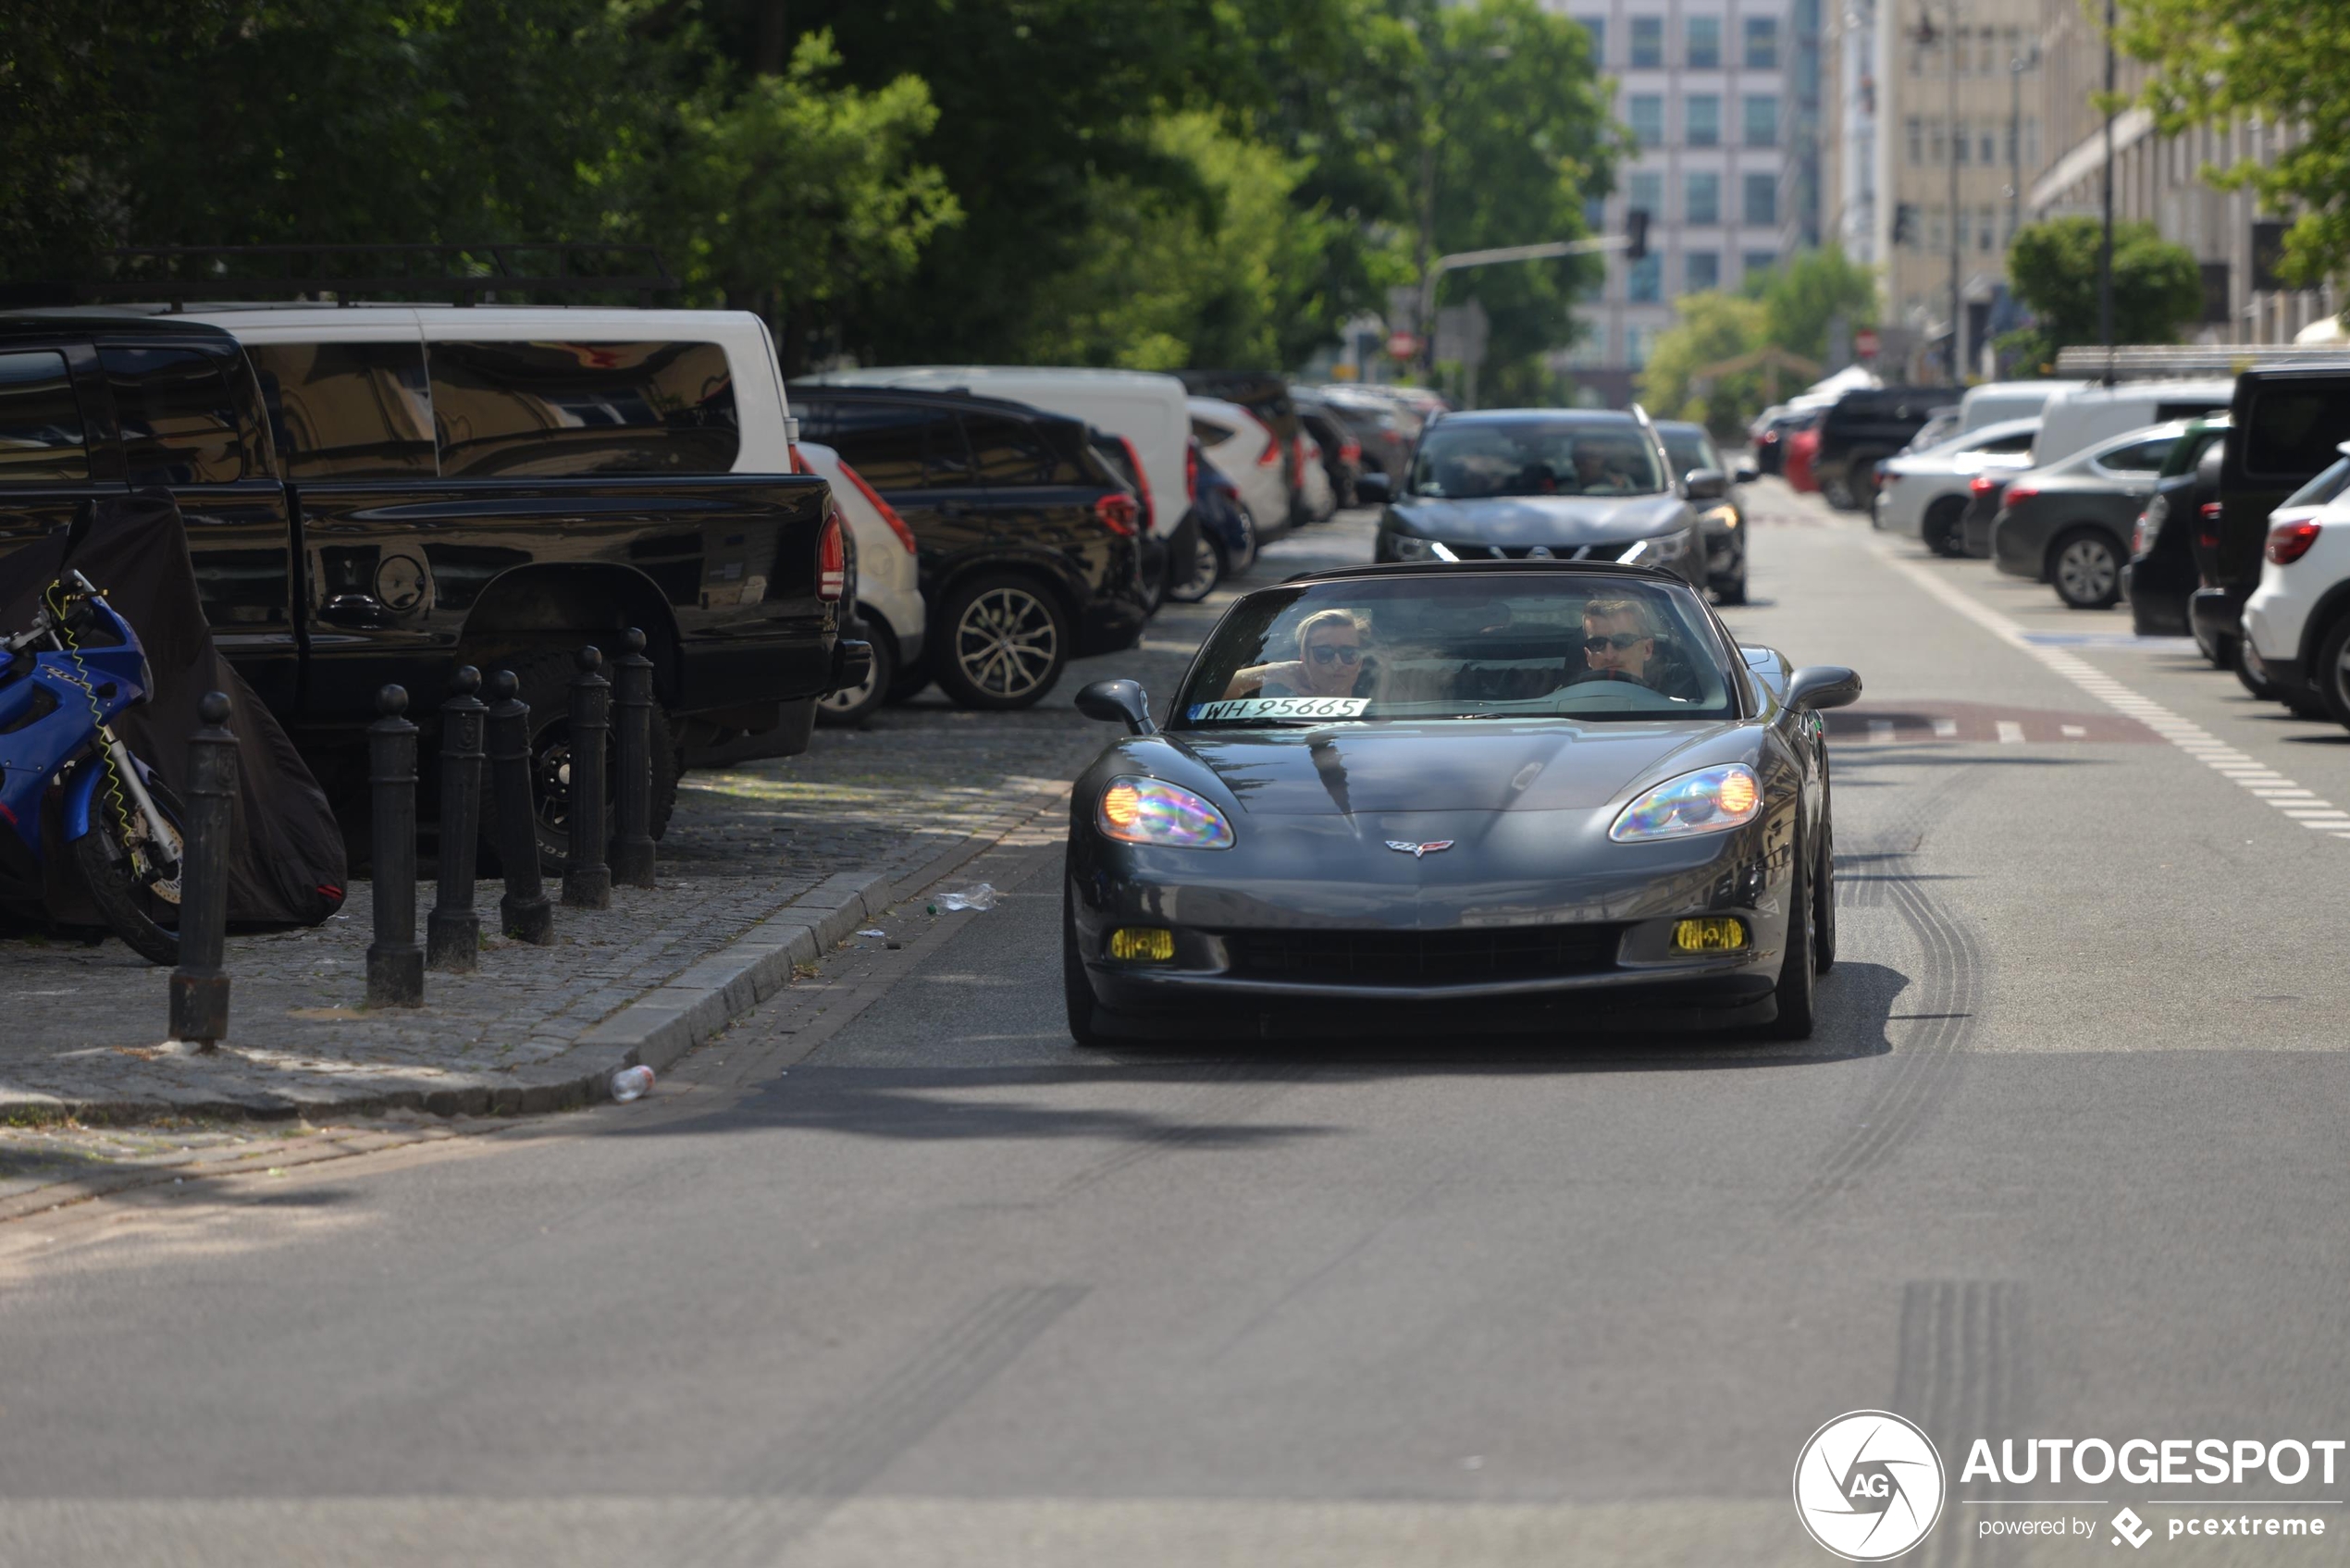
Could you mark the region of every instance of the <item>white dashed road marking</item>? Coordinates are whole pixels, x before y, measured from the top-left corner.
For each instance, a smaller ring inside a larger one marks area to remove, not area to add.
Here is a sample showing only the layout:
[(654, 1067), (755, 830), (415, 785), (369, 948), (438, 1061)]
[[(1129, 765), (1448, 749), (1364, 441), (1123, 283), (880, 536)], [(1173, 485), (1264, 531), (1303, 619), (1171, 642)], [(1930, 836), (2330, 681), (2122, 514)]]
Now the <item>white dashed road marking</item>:
[[(2343, 810), (2195, 724), (2134, 690), (2068, 649), (2034, 641), (2020, 624), (1976, 601), (1917, 564), (1898, 558), (1881, 544), (1874, 546), (1883, 560), (1953, 610), (2118, 711), (2142, 723), (2171, 743), (2304, 827), (2350, 840), (2350, 812)], [(2001, 721), (1998, 727), (2001, 743), (2021, 743), (2024, 738), (2021, 725)]]
[(1997, 725), (1998, 739), (2000, 744), (2023, 744), (2025, 737), (2022, 724), (2012, 721), (1998, 721)]

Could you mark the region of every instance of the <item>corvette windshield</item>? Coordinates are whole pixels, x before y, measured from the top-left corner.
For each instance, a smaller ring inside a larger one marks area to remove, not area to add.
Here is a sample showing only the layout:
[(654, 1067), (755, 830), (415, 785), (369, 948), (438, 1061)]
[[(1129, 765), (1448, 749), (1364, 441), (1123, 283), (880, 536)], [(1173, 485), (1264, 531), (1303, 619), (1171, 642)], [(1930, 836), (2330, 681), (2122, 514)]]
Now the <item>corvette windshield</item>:
[(1175, 707), (1177, 728), (1447, 719), (1570, 719), (1577, 722), (1730, 717), (1735, 711), (1717, 639), (1691, 591), (1630, 577), (1563, 572), (1509, 576), (1486, 574), (1344, 580), (1263, 590), (1237, 603), (1211, 634)]
[(1644, 432), (1629, 420), (1588, 418), (1445, 420), (1426, 430), (1415, 457), (1410, 488), (1414, 495), (1450, 499), (1560, 495), (1628, 495), (1663, 493), (1668, 487), (1652, 445)]

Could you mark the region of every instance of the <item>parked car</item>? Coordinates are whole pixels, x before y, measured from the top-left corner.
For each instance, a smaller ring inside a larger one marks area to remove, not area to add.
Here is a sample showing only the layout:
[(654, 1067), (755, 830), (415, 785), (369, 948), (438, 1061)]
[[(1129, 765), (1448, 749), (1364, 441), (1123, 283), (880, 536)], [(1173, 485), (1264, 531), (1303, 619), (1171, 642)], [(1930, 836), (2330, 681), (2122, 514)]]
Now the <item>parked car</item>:
[(1816, 476), (1815, 462), (1820, 443), (1820, 414), (1815, 409), (1802, 421), (1785, 427), (1782, 475), (1790, 488), (1800, 493), (1819, 493), (1821, 487)]
[(2268, 534), (2268, 517), (2286, 498), (2331, 464), (2340, 442), (2350, 438), (2350, 368), (2338, 364), (2330, 367), (2257, 367), (2245, 370), (2233, 384), (2230, 428), (2224, 440), (2218, 512), (2208, 549), (2195, 541), (2200, 586), (2190, 600), (2191, 626), (2199, 643), (2239, 662), (2241, 607), (2259, 582)]
[(1985, 383), (1968, 388), (1959, 401), (1960, 420), (1957, 434), (1968, 434), (1988, 426), (2043, 415), (2049, 398), (2086, 387), (2087, 383), (2075, 380), (2041, 379)]
[(886, 500), (829, 446), (804, 440), (796, 449), (806, 466), (830, 485), (835, 504), (849, 526), (855, 548), (853, 599), (857, 620), (872, 648), (871, 666), (862, 681), (833, 692), (819, 702), (818, 722), (843, 726), (861, 723), (882, 707), (903, 670), (920, 665), (927, 633), (926, 607), (921, 592), (917, 537)]
[(0, 551), (44, 536), (86, 499), (154, 484), (171, 489), (185, 517), (201, 600), (218, 646), (292, 735), (329, 795), (347, 796), (365, 782), (365, 730), (388, 683), (417, 694), (424, 722), (457, 665), (513, 669), (533, 710), (541, 849), (551, 865), (568, 849), (562, 780), (574, 655), (584, 642), (618, 653), (623, 627), (643, 628), (658, 675), (656, 815), (664, 814), (680, 748), (760, 733), (772, 755), (804, 749), (820, 697), (861, 676), (862, 648), (842, 636), (845, 537), (820, 477), (791, 472), (788, 415), (763, 324), (747, 312), (353, 306), (207, 310), (204, 318), (133, 310), (0, 316), (0, 416), (10, 454), (0, 509)]
[(1874, 500), (1872, 521), (1875, 528), (1916, 537), (1937, 554), (1955, 557), (1964, 553), (1960, 525), (1974, 476), (1989, 469), (2006, 469), (2019, 473), (2029, 464), (2030, 447), (2040, 424), (2036, 416), (1985, 426), (1922, 451), (1886, 459), (1880, 465), (1886, 478)]
[(1945, 387), (1891, 387), (1849, 390), (1827, 408), (1819, 424), (1817, 448), (1812, 463), (1818, 487), (1832, 506), (1848, 512), (1866, 507), (1875, 462), (1900, 451), (1928, 420), (1935, 409), (1949, 401), (1951, 389)]
[(2136, 524), (2130, 562), (2123, 573), (2123, 593), (2131, 607), (2134, 629), (2139, 636), (2184, 636), (2189, 632), (2188, 603), (2198, 580), (2191, 541), (2195, 531), (2204, 525), (2207, 506), (2215, 512), (2223, 439), (2229, 421), (2225, 414), (2191, 419), (2157, 477), (2154, 492)]
[(1247, 569), (1255, 560), (1256, 543), (1252, 525), (1242, 503), (1239, 488), (1206, 460), (1195, 437), (1191, 440), (1186, 470), (1193, 508), (1199, 521), (1198, 542), (1189, 574), (1173, 574), (1167, 597), (1180, 603), (1196, 603), (1206, 599), (1225, 578)]
[(1304, 496), (1303, 427), (1284, 378), (1262, 372), (1221, 370), (1186, 370), (1181, 374), (1184, 385), (1194, 397), (1206, 397), (1241, 405), (1271, 432), (1279, 452), (1275, 465), (1284, 488), (1284, 505), (1279, 516), (1257, 511), (1256, 519), (1261, 531), (1298, 526), (1306, 522)]
[(1637, 407), (1633, 412), (1531, 409), (1476, 412), (1444, 417), (1424, 431), (1407, 488), (1383, 510), (1375, 542), (1375, 561), (1508, 559), (1621, 561), (1671, 571), (1702, 589), (1708, 567), (1699, 509), (1721, 500), (1727, 488), (1723, 475), (1678, 484), (1655, 427)]
[(1333, 385), (1315, 389), (1317, 399), (1347, 426), (1361, 445), (1365, 465), (1361, 474), (1381, 474), (1391, 489), (1400, 488), (1408, 472), (1410, 455), (1424, 420), (1412, 409), (1397, 401), (1379, 396), (1374, 389), (1359, 386)]
[(1053, 688), (1069, 659), (1132, 647), (1147, 617), (1140, 568), (1141, 512), (1133, 493), (1094, 450), (1086, 423), (1020, 403), (955, 392), (826, 385), (802, 387), (798, 397), (803, 433), (835, 449), (899, 515), (916, 537), (921, 586), (930, 615), (923, 661), (902, 673), (896, 694), (909, 697), (934, 679), (958, 706), (997, 710), (1029, 708)]
[(2042, 428), (2033, 452), (2035, 467), (2052, 466), (2090, 446), (2136, 429), (2226, 410), (2233, 398), (2234, 382), (2225, 379), (2132, 381), (2112, 385), (2083, 384), (2050, 396), (2042, 411)]
[(2242, 611), (2244, 665), (2246, 673), (2269, 685), (2278, 698), (2306, 717), (2329, 717), (2350, 727), (2350, 440), (2337, 448), (2341, 456), (2272, 513), (2260, 580)]
[[(1923, 451), (1942, 444), (1961, 433), (1960, 408), (1953, 404), (1936, 407), (1931, 411), (1929, 416), (1896, 455)], [(1885, 459), (1879, 459), (1877, 467), (1881, 470)]]
[(1150, 372), (1075, 367), (975, 365), (900, 365), (829, 372), (801, 379), (800, 386), (881, 386), (963, 392), (1004, 400), (1078, 419), (1132, 448), (1132, 459), (1109, 454), (1110, 466), (1129, 478), (1144, 508), (1143, 568), (1146, 600), (1155, 607), (1175, 562), (1189, 562), (1195, 554), (1197, 528), (1188, 507), (1183, 467), (1188, 439), (1186, 391), (1176, 377)]
[(1809, 411), (1780, 404), (1766, 409), (1750, 427), (1750, 441), (1754, 451), (1758, 475), (1783, 475), (1787, 439), (1792, 430), (1800, 426)]
[(1682, 421), (1658, 421), (1655, 427), (1664, 444), (1673, 471), (1686, 490), (1693, 481), (1703, 488), (1702, 476), (1720, 474), (1726, 483), (1720, 498), (1701, 504), (1700, 518), (1706, 553), (1706, 582), (1721, 604), (1737, 605), (1746, 603), (1748, 585), (1746, 518), (1732, 470), (1702, 425)]
[(1324, 522), (1334, 516), (1339, 508), (1337, 494), (1324, 463), (1321, 447), (1310, 433), (1302, 433), (1299, 438), (1302, 483), (1301, 503), (1308, 522)]
[(2030, 469), (2010, 478), (1992, 534), (1992, 557), (1999, 572), (2053, 585), (2061, 602), (2073, 609), (2106, 609), (2120, 599), (2121, 568), (2131, 556), (2128, 542), (2171, 448), (2187, 428), (2181, 419), (2135, 430), (2091, 447), (2053, 465)]
[(1193, 431), (1207, 462), (1238, 488), (1243, 512), (1259, 546), (1289, 530), (1290, 500), (1288, 486), (1282, 475), (1282, 451), (1277, 436), (1252, 411), (1237, 403), (1196, 396), (1188, 401)]
[(1358, 504), (1357, 485), (1364, 471), (1364, 446), (1354, 430), (1331, 403), (1320, 398), (1293, 391), (1292, 400), (1308, 438), (1317, 444), (1336, 508), (1351, 508)]
[(2010, 478), (2022, 470), (1994, 470), (1978, 473), (1969, 481), (1967, 504), (1960, 517), (1961, 553), (1968, 559), (1987, 560), (1991, 553), (1991, 533), (2004, 498), (2004, 492)]

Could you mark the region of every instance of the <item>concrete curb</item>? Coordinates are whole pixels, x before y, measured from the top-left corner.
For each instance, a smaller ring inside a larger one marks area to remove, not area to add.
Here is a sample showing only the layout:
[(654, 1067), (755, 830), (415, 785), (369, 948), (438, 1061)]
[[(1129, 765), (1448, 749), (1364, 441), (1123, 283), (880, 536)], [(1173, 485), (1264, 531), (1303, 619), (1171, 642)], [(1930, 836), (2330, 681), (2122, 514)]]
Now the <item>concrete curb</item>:
[(160, 1117), (202, 1116), (236, 1118), (342, 1117), (406, 1110), (436, 1116), (526, 1116), (574, 1109), (609, 1099), (611, 1076), (623, 1068), (643, 1064), (660, 1073), (790, 983), (796, 966), (814, 961), (885, 909), (927, 889), (1066, 800), (1067, 785), (1020, 798), (983, 827), (917, 868), (893, 879), (884, 872), (836, 872), (726, 946), (614, 1011), (576, 1036), (570, 1047), (500, 1083), (436, 1087), (380, 1083), (358, 1086), (347, 1096), (298, 1097), (265, 1084), (200, 1101), (21, 1096), (6, 1105), (7, 1115), (35, 1120), (74, 1118), (94, 1124), (130, 1124)]

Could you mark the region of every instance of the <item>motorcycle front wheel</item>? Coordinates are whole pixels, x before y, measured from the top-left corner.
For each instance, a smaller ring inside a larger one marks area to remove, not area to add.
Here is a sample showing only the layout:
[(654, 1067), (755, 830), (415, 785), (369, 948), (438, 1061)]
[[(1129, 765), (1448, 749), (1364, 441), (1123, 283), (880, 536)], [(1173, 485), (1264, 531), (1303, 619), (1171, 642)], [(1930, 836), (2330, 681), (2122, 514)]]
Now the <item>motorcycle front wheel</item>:
[(95, 906), (110, 929), (136, 952), (156, 965), (177, 965), (179, 948), (178, 930), (183, 854), (181, 834), (184, 814), (179, 798), (157, 779), (148, 778), (147, 788), (170, 830), (170, 842), (157, 845), (143, 815), (125, 791), (122, 802), (130, 821), (128, 840), (107, 781), (102, 780), (93, 804), (91, 830), (73, 844), (77, 863)]

